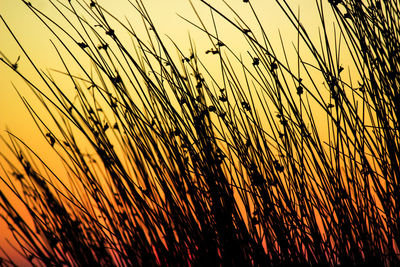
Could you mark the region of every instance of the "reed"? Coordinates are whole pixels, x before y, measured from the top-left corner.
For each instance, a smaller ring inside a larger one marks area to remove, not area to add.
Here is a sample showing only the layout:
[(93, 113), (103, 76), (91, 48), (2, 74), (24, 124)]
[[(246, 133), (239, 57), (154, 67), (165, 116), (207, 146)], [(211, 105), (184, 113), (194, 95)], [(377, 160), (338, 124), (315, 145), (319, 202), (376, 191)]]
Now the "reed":
[[(210, 31), (201, 20), (189, 22), (210, 40), (210, 50), (197, 52), (194, 40), (188, 50), (162, 38), (141, 0), (130, 2), (141, 17), (147, 31), (142, 37), (129, 22), (123, 22), (103, 8), (98, 1), (73, 0), (69, 1), (49, 1), (67, 21), (76, 21), (70, 33), (28, 1), (22, 1), (55, 35), (54, 47), (65, 67), (62, 72), (74, 88), (69, 88), (38, 69), (42, 86), (31, 80), (3, 55), (0, 59), (24, 79), (47, 111), (47, 120), (21, 95), (22, 100), (43, 136), (65, 166), (65, 174), (59, 176), (26, 143), (10, 132), (6, 143), (17, 160), (17, 165), (3, 156), (3, 167), (9, 171), (1, 179), (23, 204), (31, 216), (23, 217), (0, 189), (0, 213), (19, 245), (18, 252), (34, 266), (281, 266), (296, 265), (347, 266), (369, 264), (399, 266), (400, 218), (400, 148), (399, 144), (400, 92), (400, 36), (399, 22), (400, 6), (398, 1), (316, 0), (316, 5), (321, 26), (318, 40), (302, 23), (295, 8), (286, 0), (275, 1), (296, 31), (298, 42), (294, 46), (296, 59), (289, 58), (287, 46), (273, 47), (262, 23), (264, 11), (255, 9), (251, 1), (243, 1), (243, 6), (260, 26), (252, 28), (225, 2), (228, 11), (222, 11), (206, 1), (200, 1), (216, 17), (222, 18), (240, 33), (247, 44), (241, 56), (229, 47), (235, 40), (219, 39), (216, 22)], [(208, 65), (205, 57), (214, 57), (219, 68)], [(0, 260), (4, 265), (13, 265), (13, 259), (6, 256)], [(326, 16), (328, 11), (334, 15), (334, 31)], [(119, 35), (123, 33), (132, 39), (129, 44)], [(16, 38), (25, 58), (30, 56)], [(75, 62), (74, 66), (65, 62), (67, 57)], [(1, 22), (13, 33), (3, 17)], [(91, 70), (84, 64), (89, 60)], [(346, 52), (347, 62), (342, 61)]]

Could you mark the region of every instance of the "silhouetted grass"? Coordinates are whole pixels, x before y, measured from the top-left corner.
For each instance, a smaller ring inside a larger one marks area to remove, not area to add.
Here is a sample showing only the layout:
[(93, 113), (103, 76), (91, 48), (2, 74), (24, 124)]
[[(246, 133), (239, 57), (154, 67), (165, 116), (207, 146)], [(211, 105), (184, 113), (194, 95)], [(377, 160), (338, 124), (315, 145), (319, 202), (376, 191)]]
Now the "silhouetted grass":
[[(249, 28), (227, 3), (229, 14), (216, 9), (209, 3), (202, 1), (215, 17), (221, 17), (243, 34), (248, 54), (238, 55), (229, 47), (234, 40), (220, 40), (217, 32), (206, 29), (199, 16), (199, 22), (187, 21), (203, 32), (210, 41), (210, 50), (197, 52), (194, 40), (190, 49), (183, 49), (171, 41), (174, 49), (161, 38), (142, 2), (138, 0), (131, 4), (141, 16), (148, 36), (140, 37), (128, 22), (123, 22), (110, 14), (95, 1), (50, 1), (68, 21), (76, 21), (70, 33), (27, 1), (26, 6), (53, 32), (57, 42), (54, 46), (65, 68), (62, 72), (71, 82), (75, 95), (70, 98), (68, 88), (42, 71), (36, 69), (46, 87), (37, 86), (3, 55), (0, 60), (21, 75), (47, 110), (53, 127), (41, 117), (22, 95), (22, 100), (43, 135), (65, 166), (66, 174), (60, 177), (22, 140), (10, 133), (7, 144), (18, 160), (18, 166), (4, 158), (9, 177), (2, 177), (3, 182), (12, 190), (30, 213), (31, 218), (23, 218), (0, 190), (2, 215), (20, 246), (18, 250), (32, 265), (103, 266), (115, 265), (165, 266), (258, 266), (319, 265), (324, 266), (373, 264), (391, 266), (399, 265), (400, 219), (399, 163), (400, 72), (399, 1), (352, 0), (316, 1), (321, 28), (319, 39), (310, 34), (287, 1), (276, 1), (298, 34), (298, 42), (293, 46), (298, 58), (290, 59), (282, 39), (282, 47), (272, 47), (262, 24), (264, 10), (254, 10), (251, 1), (244, 1), (243, 6), (259, 23), (259, 28)], [(219, 63), (219, 71), (202, 61), (203, 57), (214, 57)], [(334, 15), (334, 31), (325, 14), (328, 1)], [(123, 30), (133, 41), (129, 44), (118, 37)], [(91, 61), (91, 71), (83, 63), (84, 55)], [(77, 63), (73, 67), (65, 60), (68, 56)], [(342, 62), (342, 53), (348, 53), (347, 62)], [(85, 53), (78, 56), (74, 48), (79, 48)], [(29, 53), (21, 46), (24, 56), (29, 58)], [(11, 264), (11, 259), (4, 258), (2, 263)], [(82, 75), (75, 75), (78, 66)]]

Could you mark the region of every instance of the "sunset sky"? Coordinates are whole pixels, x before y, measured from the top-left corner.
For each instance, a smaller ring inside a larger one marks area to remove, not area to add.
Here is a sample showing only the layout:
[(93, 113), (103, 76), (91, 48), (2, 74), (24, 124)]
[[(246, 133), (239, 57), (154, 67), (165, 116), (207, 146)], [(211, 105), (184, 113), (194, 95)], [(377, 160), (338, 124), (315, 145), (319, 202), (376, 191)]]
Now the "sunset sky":
[[(28, 143), (40, 155), (52, 155), (47, 144), (36, 127), (28, 112), (24, 106), (12, 84), (16, 86), (17, 90), (34, 106), (37, 102), (34, 98), (31, 91), (17, 74), (1, 63), (0, 68), (0, 135), (6, 137), (6, 128)], [(54, 48), (49, 40), (53, 40), (58, 45), (57, 41), (26, 6), (20, 0), (0, 0), (0, 14), (29, 54), (34, 62), (43, 70), (56, 69), (63, 70)], [(204, 34), (178, 16), (178, 14), (196, 23), (198, 21), (189, 1), (183, 0), (143, 0), (145, 5), (160, 33), (164, 34), (168, 44), (167, 34), (185, 51), (190, 51), (189, 34), (194, 41), (201, 57), (206, 55), (202, 52), (210, 47), (209, 41)], [(271, 36), (272, 44), (279, 48), (280, 44), (278, 28), (280, 30), (289, 50), (293, 51), (292, 43), (297, 40), (292, 27), (287, 21), (282, 12), (273, 1), (253, 1), (256, 10), (265, 28)], [(38, 76), (6, 28), (4, 23), (0, 21), (0, 50), (11, 62), (15, 62), (20, 55), (17, 69), (33, 81), (38, 81)], [(138, 28), (143, 34), (142, 21), (138, 19), (136, 11), (129, 5), (128, 1), (111, 1), (99, 0), (100, 5), (104, 3), (104, 7), (123, 21), (125, 16), (129, 19), (133, 26)], [(226, 41), (232, 49), (247, 57), (247, 50), (241, 49), (245, 43), (239, 32), (216, 16), (217, 25), (221, 39)], [(305, 25), (309, 25), (315, 35), (318, 30), (316, 13), (314, 0), (292, 1), (294, 7), (301, 2), (299, 6), (300, 17)], [(62, 21), (61, 17), (56, 13), (50, 3), (45, 0), (31, 0), (31, 4), (50, 16)], [(194, 5), (208, 27), (213, 31), (209, 9), (196, 0), (192, 0)], [(249, 7), (241, 0), (227, 1), (246, 19), (246, 14), (251, 14)], [(216, 2), (216, 6), (231, 14), (221, 1), (209, 1)], [(7, 150), (4, 143), (0, 141), (0, 152), (7, 155)], [(0, 236), (0, 245), (4, 243), (4, 231)], [(253, 18), (249, 18), (249, 25), (256, 25)], [(0, 168), (0, 176), (4, 172)], [(0, 188), (4, 186), (0, 180)], [(232, 19), (236, 18), (232, 15)]]
[[(42, 70), (53, 69), (63, 69), (49, 40), (56, 40), (49, 32), (21, 1), (15, 0), (2, 0), (0, 4), (0, 14), (4, 19), (34, 61)], [(144, 2), (160, 33), (167, 35), (180, 45), (183, 50), (189, 50), (189, 33), (196, 43), (198, 51), (206, 50), (209, 46), (209, 41), (206, 36), (178, 16), (178, 14), (198, 24), (198, 21), (189, 1), (183, 0), (153, 0)], [(1, 63), (0, 68), (0, 130), (9, 129), (14, 133), (24, 139), (29, 139), (31, 145), (40, 142), (41, 138), (35, 130), (35, 126), (13, 87), (13, 82), (21, 93), (31, 99), (29, 89), (19, 77)], [(260, 1), (263, 3), (253, 3), (265, 29), (272, 35), (271, 40), (275, 43), (276, 47), (280, 47), (278, 28), (292, 53), (292, 44), (296, 39), (292, 26), (287, 23), (287, 19), (283, 16), (282, 12), (273, 1)], [(34, 81), (37, 77), (32, 67), (15, 42), (3, 23), (0, 23), (0, 35), (1, 41), (0, 50), (11, 62), (15, 62), (19, 55), (18, 69)], [(105, 8), (123, 20), (126, 15), (134, 27), (142, 28), (142, 21), (138, 20), (136, 11), (125, 0), (117, 1), (99, 1), (99, 3), (104, 3)], [(246, 51), (240, 48), (245, 44), (236, 30), (216, 16), (220, 36), (227, 41), (232, 49), (246, 56)], [(299, 10), (304, 25), (313, 25), (313, 20), (317, 20), (314, 0), (300, 1)], [(51, 17), (55, 17), (62, 21), (60, 17), (46, 0), (31, 0), (33, 5)], [(192, 1), (206, 25), (212, 29), (210, 10), (198, 1)], [(251, 11), (242, 0), (228, 1), (232, 6), (245, 19)], [(221, 1), (213, 1), (219, 7), (231, 14)], [(256, 25), (253, 18), (248, 20), (250, 25)], [(316, 33), (318, 28), (316, 24), (314, 28)], [(295, 7), (296, 1), (291, 1)], [(233, 38), (236, 42), (230, 42)], [(4, 148), (1, 143), (0, 148)]]

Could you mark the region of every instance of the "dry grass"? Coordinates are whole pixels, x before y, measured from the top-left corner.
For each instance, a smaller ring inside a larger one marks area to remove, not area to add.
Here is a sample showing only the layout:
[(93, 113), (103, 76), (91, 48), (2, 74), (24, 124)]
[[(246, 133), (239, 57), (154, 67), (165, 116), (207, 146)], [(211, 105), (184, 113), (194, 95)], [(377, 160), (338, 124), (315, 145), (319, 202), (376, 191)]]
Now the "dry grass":
[[(94, 266), (98, 265), (139, 266), (227, 266), (350, 265), (373, 264), (392, 266), (399, 265), (400, 219), (399, 178), (400, 57), (399, 5), (397, 1), (366, 0), (329, 1), (335, 16), (335, 34), (327, 29), (322, 1), (316, 1), (322, 26), (319, 40), (312, 39), (286, 0), (276, 1), (298, 33), (297, 59), (294, 65), (287, 59), (285, 47), (273, 48), (263, 28), (249, 29), (241, 18), (223, 13), (204, 1), (214, 16), (223, 18), (240, 32), (248, 44), (244, 58), (230, 51), (230, 40), (220, 40), (218, 35), (193, 22), (194, 27), (203, 30), (211, 44), (206, 54), (195, 52), (195, 42), (188, 52), (177, 46), (173, 50), (163, 41), (140, 0), (132, 3), (148, 29), (147, 36), (140, 38), (129, 24), (119, 21), (94, 1), (77, 0), (52, 3), (67, 17), (75, 16), (74, 33), (56, 34), (62, 29), (32, 4), (25, 3), (50, 29), (55, 29), (56, 45), (61, 61), (71, 56), (84, 75), (77, 77), (68, 63), (63, 71), (75, 88), (76, 96), (66, 96), (66, 88), (44, 72), (37, 71), (48, 88), (38, 87), (5, 58), (0, 59), (26, 80), (53, 120), (51, 129), (25, 98), (20, 96), (43, 135), (65, 165), (67, 177), (59, 177), (21, 140), (10, 133), (7, 143), (19, 162), (19, 167), (8, 161), (9, 177), (1, 178), (24, 204), (32, 217), (23, 219), (0, 190), (2, 216), (20, 245), (19, 252), (33, 265)], [(346, 70), (341, 61), (341, 50), (349, 51), (354, 69), (350, 76), (361, 78), (357, 83), (346, 77)], [(68, 45), (72, 40), (92, 63), (93, 72), (89, 71)], [(204, 56), (216, 58), (220, 65), (218, 73), (214, 73), (201, 61)], [(122, 30), (131, 35), (135, 49), (118, 38)], [(257, 19), (261, 20), (250, 0), (242, 5)], [(299, 43), (312, 58), (303, 59)], [(283, 49), (283, 58), (274, 54), (276, 49)], [(12, 259), (5, 257), (1, 262), (11, 265)], [(110, 27), (117, 22), (118, 30)], [(21, 46), (24, 56), (30, 56)], [(327, 118), (325, 125), (320, 118)], [(31, 219), (35, 227), (29, 227)]]

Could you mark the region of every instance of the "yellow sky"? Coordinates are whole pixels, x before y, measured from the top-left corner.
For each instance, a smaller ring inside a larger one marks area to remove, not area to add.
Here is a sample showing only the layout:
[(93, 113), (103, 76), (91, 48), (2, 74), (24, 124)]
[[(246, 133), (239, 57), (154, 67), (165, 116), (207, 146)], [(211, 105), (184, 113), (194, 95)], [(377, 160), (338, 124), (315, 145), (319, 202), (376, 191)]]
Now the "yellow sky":
[[(14, 89), (11, 83), (15, 84), (19, 91), (34, 105), (35, 101), (32, 94), (24, 83), (18, 76), (2, 64), (0, 64), (0, 135), (5, 136), (5, 128), (9, 129), (15, 134), (28, 142), (31, 147), (44, 155), (49, 149), (48, 145), (44, 146), (44, 141)], [(12, 29), (37, 65), (44, 70), (48, 68), (62, 69), (56, 53), (48, 39), (55, 40), (37, 19), (20, 0), (0, 0), (0, 14)], [(192, 26), (177, 16), (179, 14), (197, 23), (198, 22), (189, 2), (185, 0), (143, 0), (159, 32), (168, 35), (182, 47), (184, 51), (189, 51), (188, 35), (189, 31), (199, 51), (205, 51), (210, 45), (207, 38)], [(265, 29), (272, 35), (271, 40), (279, 46), (278, 28), (283, 33), (283, 37), (288, 43), (288, 47), (292, 49), (290, 42), (295, 41), (293, 30), (282, 13), (273, 1), (252, 1)], [(35, 80), (37, 76), (27, 60), (7, 30), (3, 23), (0, 23), (0, 51), (6, 55), (10, 61), (14, 62), (20, 56), (18, 69), (25, 74)], [(128, 17), (134, 27), (142, 27), (142, 22), (137, 17), (133, 8), (125, 0), (103, 1), (98, 0), (112, 13), (118, 15), (119, 19), (124, 20), (124, 16)], [(245, 43), (239, 40), (241, 35), (221, 20), (217, 19), (220, 37), (227, 40), (234, 51), (239, 51), (242, 55), (247, 56), (246, 49), (241, 49)], [(295, 6), (301, 3), (300, 8), (301, 17), (304, 24), (311, 26), (311, 31), (317, 31), (315, 11), (315, 0), (296, 0), (291, 2)], [(49, 3), (45, 0), (31, 0), (32, 4), (51, 16), (58, 17)], [(210, 10), (196, 0), (192, 0), (199, 13), (205, 20), (207, 27), (211, 27)], [(227, 1), (246, 19), (246, 14), (251, 14), (248, 6), (241, 0)], [(209, 1), (215, 2), (216, 6), (228, 11), (221, 1)], [(0, 152), (7, 153), (4, 144), (0, 142)], [(0, 245), (4, 241), (0, 235)], [(250, 23), (254, 24), (254, 20), (249, 18)]]
[[(0, 0), (0, 14), (13, 30), (36, 64), (44, 70), (48, 68), (62, 68), (49, 39), (55, 40), (23, 3), (18, 0)], [(188, 32), (194, 39), (199, 51), (209, 48), (208, 39), (192, 26), (178, 17), (177, 13), (196, 22), (198, 22), (189, 2), (185, 0), (150, 0), (144, 2), (156, 25), (160, 32), (169, 36), (184, 48), (189, 49)], [(41, 138), (32, 131), (34, 126), (11, 84), (12, 81), (24, 95), (29, 95), (29, 91), (19, 77), (0, 63), (0, 132), (7, 127), (19, 136), (28, 137), (32, 139)], [(277, 6), (271, 1), (253, 1), (258, 14), (263, 23), (264, 28), (273, 35), (272, 41), (279, 45), (278, 28), (282, 31), (284, 37), (289, 43), (295, 39), (286, 34), (291, 27)], [(19, 69), (33, 78), (37, 77), (34, 73), (32, 68), (4, 26), (0, 23), (0, 49), (13, 63), (20, 55)], [(125, 0), (119, 1), (99, 1), (109, 10), (123, 20), (126, 15), (134, 27), (141, 27), (142, 22), (138, 20), (134, 10)], [(236, 42), (230, 42), (231, 47), (235, 50), (246, 56), (246, 50), (242, 49), (243, 43), (238, 32), (217, 18), (219, 33), (223, 39), (234, 39)], [(297, 1), (291, 1), (294, 6), (301, 2), (300, 9), (302, 20), (304, 24), (312, 25), (312, 21), (316, 19), (315, 15), (315, 4), (314, 0)], [(49, 3), (45, 0), (31, 0), (32, 4), (52, 16), (58, 17)], [(194, 0), (193, 2), (208, 27), (211, 27), (210, 13), (208, 9), (198, 1)], [(241, 0), (227, 1), (245, 18), (250, 12), (248, 6)], [(213, 1), (217, 7), (227, 11), (221, 1)], [(255, 20), (249, 19), (251, 24)]]

